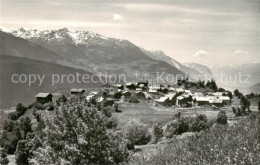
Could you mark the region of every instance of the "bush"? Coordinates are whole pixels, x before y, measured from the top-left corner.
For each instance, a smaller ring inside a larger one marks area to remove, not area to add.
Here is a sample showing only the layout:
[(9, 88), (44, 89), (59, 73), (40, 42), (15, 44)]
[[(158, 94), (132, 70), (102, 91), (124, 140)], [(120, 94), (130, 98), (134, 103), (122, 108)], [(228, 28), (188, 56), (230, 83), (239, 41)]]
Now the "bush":
[(173, 135), (178, 135), (183, 133), (189, 131), (189, 120), (191, 119), (182, 117), (168, 124), (167, 125), (165, 131), (165, 136), (168, 138), (172, 138)]
[(48, 104), (47, 102), (46, 109), (49, 111), (53, 111), (54, 110), (54, 106), (53, 102), (49, 102)]
[(103, 104), (103, 108), (104, 107), (112, 106), (114, 103), (114, 101), (112, 100), (105, 100)]
[(56, 100), (56, 103), (59, 107), (61, 104), (62, 103), (68, 102), (66, 101), (68, 100), (65, 95), (63, 95)]
[(163, 137), (163, 132), (162, 125), (159, 123), (155, 124), (153, 126), (153, 132), (155, 139), (155, 143), (157, 143), (160, 138)]
[(8, 119), (13, 120), (17, 120), (19, 118), (16, 112), (12, 112), (8, 114)]
[(0, 164), (3, 165), (8, 165), (9, 161), (7, 157), (7, 154), (5, 149), (2, 149), (0, 152)]
[(207, 121), (208, 122), (206, 115), (202, 114), (204, 115), (198, 115), (194, 118), (196, 119), (193, 119), (190, 125), (190, 130), (194, 132), (199, 132), (203, 130), (206, 130), (208, 127)]
[(15, 126), (15, 123), (13, 121), (9, 121), (9, 122), (5, 120), (4, 124), (3, 129), (9, 132), (12, 132)]
[(222, 110), (222, 112), (221, 110), (217, 116), (217, 121), (216, 119), (217, 124), (219, 124), (226, 125), (227, 123), (227, 119), (226, 112)]
[(115, 100), (116, 99), (120, 99), (122, 97), (122, 93), (120, 92), (116, 92), (114, 95)]
[(34, 107), (38, 110), (44, 110), (45, 108), (45, 106), (44, 105), (40, 103), (36, 103)]
[(110, 108), (104, 107), (102, 110), (102, 112), (105, 116), (109, 118), (112, 117), (112, 110)]
[(129, 100), (130, 103), (139, 103), (138, 99), (135, 97), (131, 97)]
[(132, 125), (128, 126), (127, 127), (125, 130), (125, 138), (129, 140), (129, 142), (128, 146), (130, 146), (130, 147), (134, 145), (144, 145), (150, 142), (151, 138), (151, 136), (148, 132), (147, 128), (143, 127), (145, 126), (135, 125), (130, 126)]

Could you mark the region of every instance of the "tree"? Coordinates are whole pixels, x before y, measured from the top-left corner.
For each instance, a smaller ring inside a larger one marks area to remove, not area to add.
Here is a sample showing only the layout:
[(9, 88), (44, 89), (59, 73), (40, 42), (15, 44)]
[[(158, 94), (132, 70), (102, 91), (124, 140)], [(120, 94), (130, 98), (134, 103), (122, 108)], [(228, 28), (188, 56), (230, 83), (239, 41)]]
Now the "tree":
[(116, 92), (114, 95), (115, 100), (116, 99), (120, 99), (122, 97), (122, 93), (120, 92)]
[(219, 124), (226, 125), (227, 123), (227, 119), (226, 112), (222, 110), (222, 112), (221, 110), (217, 116), (217, 118), (216, 122)]
[(20, 165), (29, 165), (29, 160), (28, 162), (29, 155), (29, 151), (28, 147), (27, 142), (26, 140), (20, 140), (17, 145), (17, 148), (15, 154), (16, 163)]
[(199, 132), (208, 128), (207, 123), (208, 120), (207, 119), (206, 115), (197, 115), (193, 121), (191, 122), (190, 126), (190, 130), (194, 132)]
[(31, 121), (29, 117), (25, 117), (27, 118), (22, 118), (19, 125), (20, 126), (20, 130), (22, 134), (22, 138), (25, 139), (26, 139), (26, 137), (27, 133), (32, 132), (31, 123)]
[[(127, 160), (128, 154), (125, 144), (123, 144), (113, 140), (108, 134), (107, 125), (106, 121), (107, 117), (101, 112), (101, 113), (94, 108), (89, 108), (84, 106), (80, 103), (76, 104), (70, 102), (63, 105), (59, 109), (55, 110), (54, 116), (50, 118), (46, 118), (44, 121), (46, 126), (43, 130), (36, 134), (34, 140), (39, 141), (37, 142), (43, 144), (34, 150), (34, 154), (32, 158), (36, 160), (36, 163), (41, 165), (46, 164), (119, 164), (119, 163)], [(43, 133), (43, 136), (38, 135)]]
[(163, 132), (162, 125), (159, 123), (155, 124), (153, 126), (153, 132), (155, 139), (156, 144), (160, 138), (163, 137)]
[(234, 95), (237, 96), (240, 94), (239, 90), (237, 89), (234, 90)]
[(246, 97), (245, 96), (241, 96), (240, 101), (240, 105), (244, 108), (248, 110), (250, 113), (250, 101), (246, 99)]
[(260, 100), (258, 103), (258, 109), (260, 112)]
[(218, 90), (218, 92), (225, 92), (225, 89), (220, 87)]
[(8, 165), (9, 161), (7, 157), (7, 153), (5, 149), (1, 149), (0, 154), (1, 152), (0, 157), (1, 155), (0, 160), (0, 164), (3, 165)]

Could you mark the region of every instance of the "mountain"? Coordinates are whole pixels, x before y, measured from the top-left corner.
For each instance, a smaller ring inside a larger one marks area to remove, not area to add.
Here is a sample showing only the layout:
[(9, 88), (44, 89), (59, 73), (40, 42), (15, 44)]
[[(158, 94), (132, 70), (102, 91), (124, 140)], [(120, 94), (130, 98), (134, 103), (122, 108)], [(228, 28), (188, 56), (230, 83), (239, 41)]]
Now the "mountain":
[(145, 54), (153, 59), (166, 62), (167, 63), (174, 67), (175, 67), (187, 74), (191, 77), (192, 77), (198, 80), (202, 75), (201, 74), (201, 73), (196, 70), (186, 66), (182, 64), (168, 56), (162, 51), (150, 51), (143, 49), (142, 50)]
[(152, 76), (148, 78), (155, 77), (159, 73), (172, 74), (174, 75), (179, 74), (184, 75), (184, 73), (175, 67), (165, 62), (156, 60), (151, 58), (144, 53), (140, 48), (128, 41), (119, 39), (109, 38), (103, 36), (99, 34), (87, 31), (74, 31), (66, 29), (67, 28), (56, 30), (34, 30), (19, 28), (21, 29), (7, 30), (8, 33), (13, 35), (27, 40), (35, 44), (40, 45), (59, 55), (61, 57), (65, 59), (59, 60), (59, 64), (65, 65), (90, 71), (95, 72), (99, 72), (111, 74), (124, 74), (130, 78), (135, 78), (135, 71), (142, 73), (146, 71)]
[(250, 92), (260, 94), (260, 83), (257, 83), (249, 87), (249, 92), (247, 93), (252, 93)]
[[(39, 92), (46, 92), (67, 91), (71, 88), (81, 87), (84, 88), (100, 87), (101, 83), (84, 83), (80, 78), (79, 81), (74, 81), (70, 83), (65, 77), (62, 82), (61, 74), (66, 75), (72, 74), (76, 75), (77, 73), (82, 75), (85, 74), (89, 75), (90, 77), (94, 74), (83, 70), (75, 69), (70, 67), (58, 65), (53, 63), (40, 61), (22, 57), (9, 56), (0, 54), (0, 59), (0, 109), (9, 107), (13, 106), (19, 102), (28, 104), (33, 102), (35, 100), (34, 96)], [(40, 81), (38, 77), (36, 82), (30, 85), (27, 81), (23, 83), (25, 76), (22, 78), (20, 83), (15, 83), (20, 79), (16, 76), (13, 83), (12, 76), (15, 74), (19, 75), (24, 74), (29, 80), (29, 75), (39, 75), (41, 78), (44, 74), (45, 76), (40, 86)], [(58, 80), (58, 79), (51, 77), (55, 74), (60, 76), (60, 82), (52, 84), (53, 80)], [(96, 76), (94, 80), (98, 80)]]
[(27, 57), (33, 59), (49, 62), (57, 62), (61, 60), (64, 60), (64, 58), (57, 54), (41, 46), (30, 42), (24, 39), (16, 37), (10, 34), (0, 31), (0, 53), (2, 54), (20, 57)]
[(203, 75), (205, 79), (211, 79), (213, 76), (213, 74), (211, 70), (206, 66), (201, 64), (195, 63), (184, 63), (182, 64), (197, 71), (202, 75)]
[(221, 66), (212, 68), (211, 69), (215, 76), (215, 79), (220, 82), (224, 85), (234, 87), (232, 88), (237, 88), (243, 92), (246, 93), (255, 92), (251, 89), (258, 89), (256, 88), (255, 88), (260, 81), (260, 63), (248, 63), (234, 66), (234, 65), (225, 66)]

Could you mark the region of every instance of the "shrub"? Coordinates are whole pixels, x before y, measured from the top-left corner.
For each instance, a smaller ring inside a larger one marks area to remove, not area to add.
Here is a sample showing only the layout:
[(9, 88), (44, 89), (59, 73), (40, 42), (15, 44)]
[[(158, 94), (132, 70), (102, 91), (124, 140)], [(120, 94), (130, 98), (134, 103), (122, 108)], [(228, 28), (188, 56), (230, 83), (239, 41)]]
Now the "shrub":
[(1, 149), (0, 154), (1, 152), (0, 157), (0, 164), (3, 165), (8, 165), (9, 161), (7, 157), (7, 154), (5, 149)]
[(114, 95), (115, 100), (116, 99), (120, 99), (122, 97), (122, 93), (120, 92), (116, 92)]
[(162, 125), (159, 123), (155, 124), (153, 126), (153, 132), (155, 139), (155, 143), (157, 143), (160, 138), (163, 137), (163, 132)]
[(45, 109), (44, 105), (40, 103), (36, 103), (35, 106), (36, 109), (39, 110), (44, 110)]
[(17, 120), (19, 118), (16, 112), (12, 112), (8, 114), (8, 119), (13, 120)]
[(25, 140), (20, 140), (17, 145), (17, 149), (15, 155), (16, 163), (20, 165), (29, 165), (28, 159), (29, 157), (29, 150), (27, 145), (27, 141)]
[(138, 99), (135, 97), (131, 97), (129, 100), (130, 103), (139, 103)]
[(226, 125), (227, 123), (227, 119), (226, 112), (222, 110), (222, 112), (221, 110), (217, 116), (216, 122), (219, 124)]
[(198, 115), (194, 118), (196, 119), (193, 119), (190, 125), (190, 130), (194, 132), (199, 132), (203, 130), (206, 130), (208, 127), (207, 123), (208, 121), (206, 115), (202, 114), (204, 115)]
[(63, 95), (56, 100), (56, 104), (59, 106), (62, 104), (60, 103), (64, 103), (68, 100), (65, 95)]
[(13, 121), (9, 121), (9, 122), (5, 120), (4, 124), (3, 129), (9, 132), (12, 132), (15, 126), (15, 123)]
[(114, 101), (112, 100), (105, 100), (103, 104), (103, 108), (104, 107), (112, 106), (114, 103)]
[(112, 112), (111, 108), (105, 107), (103, 109), (102, 107), (102, 112), (105, 116), (109, 118), (112, 117)]
[(168, 138), (172, 138), (173, 135), (178, 135), (183, 133), (189, 131), (189, 118), (186, 118), (182, 117), (174, 121), (169, 123), (170, 124), (167, 124), (165, 131), (165, 136)]
[(125, 138), (129, 140), (129, 142), (128, 146), (130, 146), (130, 147), (134, 145), (144, 145), (151, 141), (151, 136), (148, 132), (147, 128), (143, 127), (145, 126), (135, 125), (131, 125), (133, 126), (127, 126), (127, 128), (125, 130)]
[(53, 102), (49, 102), (48, 104), (47, 102), (46, 109), (49, 111), (53, 111), (54, 110), (54, 106)]

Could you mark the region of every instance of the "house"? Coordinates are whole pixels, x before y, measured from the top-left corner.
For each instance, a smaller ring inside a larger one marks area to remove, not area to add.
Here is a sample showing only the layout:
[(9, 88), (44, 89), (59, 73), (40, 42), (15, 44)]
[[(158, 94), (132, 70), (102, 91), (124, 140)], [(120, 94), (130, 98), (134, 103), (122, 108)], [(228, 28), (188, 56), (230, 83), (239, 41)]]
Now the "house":
[(125, 85), (128, 90), (135, 90), (136, 89), (136, 85), (133, 83), (126, 83), (126, 85)]
[(48, 93), (39, 93), (34, 97), (36, 97), (36, 101), (39, 103), (45, 104), (44, 103), (52, 102), (52, 96), (53, 98), (52, 94)]
[(118, 86), (114, 85), (106, 84), (100, 87), (102, 88), (100, 90), (102, 95), (114, 95), (118, 90)]
[(138, 86), (143, 85), (143, 87), (146, 87), (147, 89), (148, 85), (148, 80), (139, 80), (137, 83)]
[(124, 85), (120, 84), (114, 84), (117, 86), (118, 90), (124, 90)]
[(167, 105), (169, 102), (170, 101), (168, 97), (162, 97), (160, 98), (155, 100), (156, 102), (160, 104)]
[(229, 97), (227, 96), (220, 96), (219, 98), (223, 100), (223, 104), (228, 105), (232, 104), (231, 103), (231, 101)]
[(148, 92), (151, 93), (155, 93), (159, 92), (161, 88), (159, 87), (161, 86), (150, 86)]
[(205, 105), (209, 104), (209, 100), (211, 100), (207, 97), (197, 97), (195, 98), (198, 105), (200, 106), (201, 105)]
[(217, 107), (221, 107), (225, 104), (223, 104), (223, 100), (218, 98), (217, 98), (213, 100), (212, 99), (212, 104)]
[(82, 94), (86, 91), (82, 88), (73, 88), (70, 90), (70, 94), (75, 95)]

